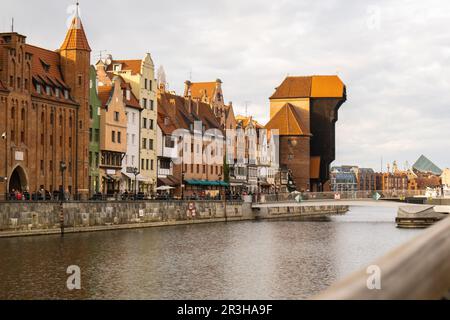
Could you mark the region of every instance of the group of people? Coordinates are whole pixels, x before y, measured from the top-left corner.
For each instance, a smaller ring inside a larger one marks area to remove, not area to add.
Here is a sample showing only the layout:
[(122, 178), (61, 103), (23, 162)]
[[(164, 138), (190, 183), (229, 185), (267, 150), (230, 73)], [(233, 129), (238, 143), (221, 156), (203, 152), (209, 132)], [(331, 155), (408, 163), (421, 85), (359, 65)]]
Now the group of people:
[[(10, 201), (45, 201), (58, 200), (62, 200), (62, 196), (61, 191), (54, 191), (52, 195), (47, 189), (46, 191), (42, 185), (39, 190), (31, 194), (28, 190), (23, 191), (14, 189), (14, 188), (10, 190), (8, 196)], [(67, 190), (64, 193), (64, 200), (70, 200), (70, 194)]]

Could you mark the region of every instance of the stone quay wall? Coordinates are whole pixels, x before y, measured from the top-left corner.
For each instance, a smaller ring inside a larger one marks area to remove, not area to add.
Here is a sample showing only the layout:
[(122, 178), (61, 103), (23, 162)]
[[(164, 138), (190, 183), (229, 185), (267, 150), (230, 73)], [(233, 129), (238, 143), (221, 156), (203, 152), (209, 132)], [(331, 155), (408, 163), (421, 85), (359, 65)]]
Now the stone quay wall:
[(112, 201), (66, 202), (62, 204), (55, 202), (38, 202), (22, 201), (20, 202), (0, 202), (0, 237), (5, 237), (50, 234), (57, 234), (61, 232), (60, 224), (61, 212), (63, 212), (65, 234), (66, 233), (149, 227), (204, 223), (223, 222), (291, 217), (321, 216), (345, 212), (347, 207), (328, 206), (293, 208), (272, 208), (263, 213), (257, 210), (252, 210), (251, 202), (242, 202), (204, 201), (140, 201), (118, 202)]

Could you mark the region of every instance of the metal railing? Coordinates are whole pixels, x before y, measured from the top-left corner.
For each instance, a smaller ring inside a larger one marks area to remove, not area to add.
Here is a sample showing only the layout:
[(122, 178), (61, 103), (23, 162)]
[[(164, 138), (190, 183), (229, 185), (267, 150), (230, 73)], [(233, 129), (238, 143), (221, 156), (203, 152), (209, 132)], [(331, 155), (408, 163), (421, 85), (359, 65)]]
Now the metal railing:
[(379, 299), (386, 300), (409, 299), (441, 299), (448, 296), (450, 288), (450, 217), (435, 224), (416, 237), (385, 255), (366, 268), (359, 271), (338, 282), (322, 293), (312, 299), (347, 300), (359, 299), (366, 300)]
[(306, 200), (336, 200), (351, 199), (355, 200), (362, 199), (362, 200), (373, 199), (378, 192), (380, 199), (403, 199), (413, 197), (424, 197), (427, 191), (423, 190), (417, 190), (409, 191), (411, 190), (399, 191), (386, 191), (379, 190), (375, 191), (356, 191), (334, 192), (312, 192), (294, 193), (261, 194), (255, 197), (255, 202), (259, 203), (280, 202), (295, 202), (299, 200), (305, 201)]

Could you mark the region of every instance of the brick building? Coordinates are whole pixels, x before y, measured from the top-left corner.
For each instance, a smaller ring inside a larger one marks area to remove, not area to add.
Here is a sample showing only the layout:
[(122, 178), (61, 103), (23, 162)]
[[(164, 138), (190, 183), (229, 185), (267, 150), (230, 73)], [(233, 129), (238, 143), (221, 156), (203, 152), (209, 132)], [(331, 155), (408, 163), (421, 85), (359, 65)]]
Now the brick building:
[(62, 183), (60, 164), (63, 160), (66, 165), (65, 178), (66, 190), (72, 194), (87, 196), (88, 190), (89, 107), (89, 84), (90, 48), (78, 13), (73, 19), (64, 41), (59, 50), (53, 51), (30, 45), (26, 41), (26, 36), (14, 32), (0, 33), (0, 132), (4, 137), (0, 144), (0, 153), (3, 157), (0, 163), (0, 175), (4, 177), (0, 182), (0, 193), (4, 194), (13, 189), (33, 193), (42, 187), (50, 191), (60, 190)]

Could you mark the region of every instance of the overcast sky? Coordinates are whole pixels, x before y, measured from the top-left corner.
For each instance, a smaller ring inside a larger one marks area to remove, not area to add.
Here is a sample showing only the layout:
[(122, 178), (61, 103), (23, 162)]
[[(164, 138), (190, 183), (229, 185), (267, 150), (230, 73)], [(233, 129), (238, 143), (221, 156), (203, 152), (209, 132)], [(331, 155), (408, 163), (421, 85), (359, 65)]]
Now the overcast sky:
[[(99, 57), (99, 50), (105, 50), (118, 59), (133, 59), (143, 57), (145, 52), (150, 52), (156, 65), (164, 65), (170, 89), (182, 94), (184, 80), (207, 81), (222, 80), (225, 100), (233, 102), (236, 113), (244, 114), (247, 101), (248, 113), (264, 124), (268, 121), (269, 107), (268, 98), (287, 75), (338, 74), (347, 87), (348, 100), (339, 110), (339, 120), (336, 126), (336, 164), (355, 164), (380, 170), (382, 156), (385, 164), (396, 159), (402, 168), (406, 160), (410, 165), (423, 153), (442, 168), (450, 166), (450, 62), (450, 3), (446, 1), (335, 1), (331, 0), (311, 1), (292, 0), (180, 1), (129, 1), (80, 1), (82, 19), (93, 53), (93, 60)], [(0, 29), (9, 32), (11, 16), (15, 17), (15, 31), (25, 34), (29, 43), (52, 49), (59, 47), (65, 35), (67, 20), (72, 12), (73, 1), (48, 1), (0, 0)]]

